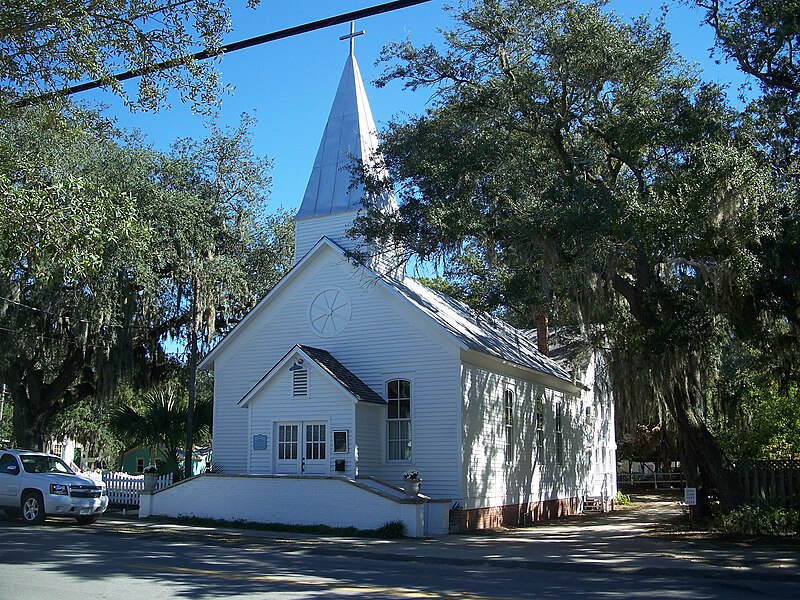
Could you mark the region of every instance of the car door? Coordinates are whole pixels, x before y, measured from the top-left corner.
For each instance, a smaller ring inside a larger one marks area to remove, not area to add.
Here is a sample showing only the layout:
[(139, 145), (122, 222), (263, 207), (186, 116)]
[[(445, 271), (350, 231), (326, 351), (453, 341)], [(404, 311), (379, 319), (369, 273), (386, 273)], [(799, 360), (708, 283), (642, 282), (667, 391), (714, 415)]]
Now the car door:
[(0, 505), (17, 507), (19, 503), (20, 479), (20, 466), (15, 455), (8, 453), (3, 453), (0, 457)]

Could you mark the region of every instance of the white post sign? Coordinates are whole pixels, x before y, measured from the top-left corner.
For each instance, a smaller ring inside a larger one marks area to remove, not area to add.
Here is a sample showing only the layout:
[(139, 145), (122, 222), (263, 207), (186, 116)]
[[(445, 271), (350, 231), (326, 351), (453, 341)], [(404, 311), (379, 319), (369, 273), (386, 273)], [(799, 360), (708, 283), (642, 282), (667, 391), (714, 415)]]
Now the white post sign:
[(697, 489), (693, 487), (685, 487), (684, 490), (684, 503), (688, 506), (697, 506)]

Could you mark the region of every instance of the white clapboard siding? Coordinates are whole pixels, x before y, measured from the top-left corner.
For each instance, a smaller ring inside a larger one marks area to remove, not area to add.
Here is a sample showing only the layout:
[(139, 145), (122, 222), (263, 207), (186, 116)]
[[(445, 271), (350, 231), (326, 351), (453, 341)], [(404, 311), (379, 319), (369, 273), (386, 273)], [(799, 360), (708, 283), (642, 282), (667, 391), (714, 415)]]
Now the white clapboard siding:
[(250, 444), (250, 474), (272, 474), (276, 431), (274, 424), (278, 422), (325, 422), (330, 452), (327, 457), (330, 463), (326, 475), (334, 473), (334, 458), (342, 458), (348, 461), (348, 471), (342, 474), (354, 477), (352, 446), (347, 454), (338, 454), (334, 456), (332, 452), (332, 430), (352, 430), (354, 421), (355, 401), (315, 365), (308, 365), (308, 392), (306, 396), (296, 397), (292, 395), (292, 373), (287, 368), (271, 380), (249, 403), (251, 436), (260, 434), (267, 435), (268, 444), (266, 450), (254, 450)]
[(357, 211), (340, 213), (297, 220), (295, 226), (295, 261), (299, 261), (308, 252), (312, 249), (323, 236), (327, 237), (346, 249), (352, 250), (355, 242), (345, 234), (352, 227)]
[[(246, 323), (247, 327), (215, 359), (214, 461), (227, 473), (245, 473), (251, 441), (247, 411), (236, 403), (297, 343), (325, 349), (381, 396), (385, 395), (384, 387), (389, 379), (403, 377), (412, 380), (414, 461), (391, 463), (386, 461), (384, 423), (379, 424), (380, 463), (371, 475), (400, 484), (404, 470), (416, 467), (424, 480), (426, 493), (442, 497), (459, 497), (461, 492), (459, 433), (460, 427), (460, 359), (458, 346), (435, 325), (391, 291), (345, 261), (340, 253), (323, 246), (302, 265), (302, 269)], [(352, 307), (351, 321), (343, 332), (332, 338), (321, 338), (310, 328), (308, 316), (310, 302), (321, 290), (333, 287), (343, 290), (349, 296)], [(354, 430), (356, 423), (351, 421), (349, 428)]]
[[(503, 373), (472, 365), (465, 365), (463, 372), (464, 400), (463, 412), (465, 509), (543, 501), (577, 496), (585, 480), (586, 433), (579, 412), (580, 400), (509, 373)], [(504, 393), (508, 388), (514, 392), (513, 437), (512, 458), (507, 460), (504, 403)], [(544, 455), (540, 457), (537, 446), (535, 411), (535, 400), (544, 393)], [(557, 464), (556, 453), (555, 405), (557, 401), (562, 403), (563, 464)]]
[(354, 445), (358, 458), (358, 475), (363, 476), (379, 472), (382, 456), (382, 448), (383, 432), (386, 420), (385, 408), (377, 405), (362, 403), (356, 407), (356, 423), (354, 435), (355, 441)]

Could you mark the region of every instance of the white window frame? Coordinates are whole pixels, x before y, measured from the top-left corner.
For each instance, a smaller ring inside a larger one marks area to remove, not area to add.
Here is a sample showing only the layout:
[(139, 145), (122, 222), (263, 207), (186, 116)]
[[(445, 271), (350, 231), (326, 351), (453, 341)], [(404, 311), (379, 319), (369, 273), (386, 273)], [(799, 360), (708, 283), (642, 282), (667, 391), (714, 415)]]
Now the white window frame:
[(556, 465), (564, 465), (563, 438), (563, 399), (555, 399), (555, 441)]
[[(410, 463), (413, 459), (413, 439), (414, 381), (410, 377), (402, 376), (387, 378), (384, 384), (385, 397), (387, 402), (386, 424), (385, 431), (385, 454), (387, 463)], [(408, 423), (408, 434), (407, 443), (409, 447), (408, 452), (408, 457), (398, 458), (393, 458), (391, 448), (393, 442), (402, 442), (407, 439), (403, 437), (392, 438), (390, 433), (391, 427), (391, 423)], [(398, 403), (398, 416), (400, 413), (400, 401), (404, 400), (408, 400), (409, 405), (407, 417), (391, 417), (392, 411), (392, 402), (396, 400)], [(391, 398), (389, 393), (390, 385), (395, 382), (398, 382), (398, 398)], [(409, 391), (408, 398), (401, 397), (400, 382), (407, 382)]]
[(504, 434), (504, 443), (505, 459), (506, 463), (511, 463), (514, 459), (514, 395), (514, 390), (510, 388), (506, 388), (503, 393), (503, 412)]
[(539, 463), (543, 462), (545, 458), (544, 427), (544, 418), (545, 396), (543, 392), (536, 400), (535, 404), (536, 434), (536, 458)]

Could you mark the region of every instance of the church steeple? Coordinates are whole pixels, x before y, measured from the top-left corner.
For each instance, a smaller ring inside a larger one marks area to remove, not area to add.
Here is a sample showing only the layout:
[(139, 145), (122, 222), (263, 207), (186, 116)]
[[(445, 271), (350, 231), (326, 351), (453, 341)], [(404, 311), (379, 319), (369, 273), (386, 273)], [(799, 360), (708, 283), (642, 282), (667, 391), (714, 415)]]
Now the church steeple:
[[(351, 25), (351, 34), (340, 39), (350, 39), (351, 51), (347, 58), (302, 202), (296, 216), (295, 261), (299, 260), (323, 235), (333, 239), (346, 248), (352, 249), (356, 243), (345, 236), (362, 204), (366, 194), (362, 185), (352, 187), (352, 167), (355, 161), (361, 160), (368, 165), (373, 164), (378, 146), (377, 132), (356, 58), (352, 50), (353, 38), (363, 32), (354, 32)], [(391, 193), (372, 200), (385, 210), (396, 210), (396, 201)]]

